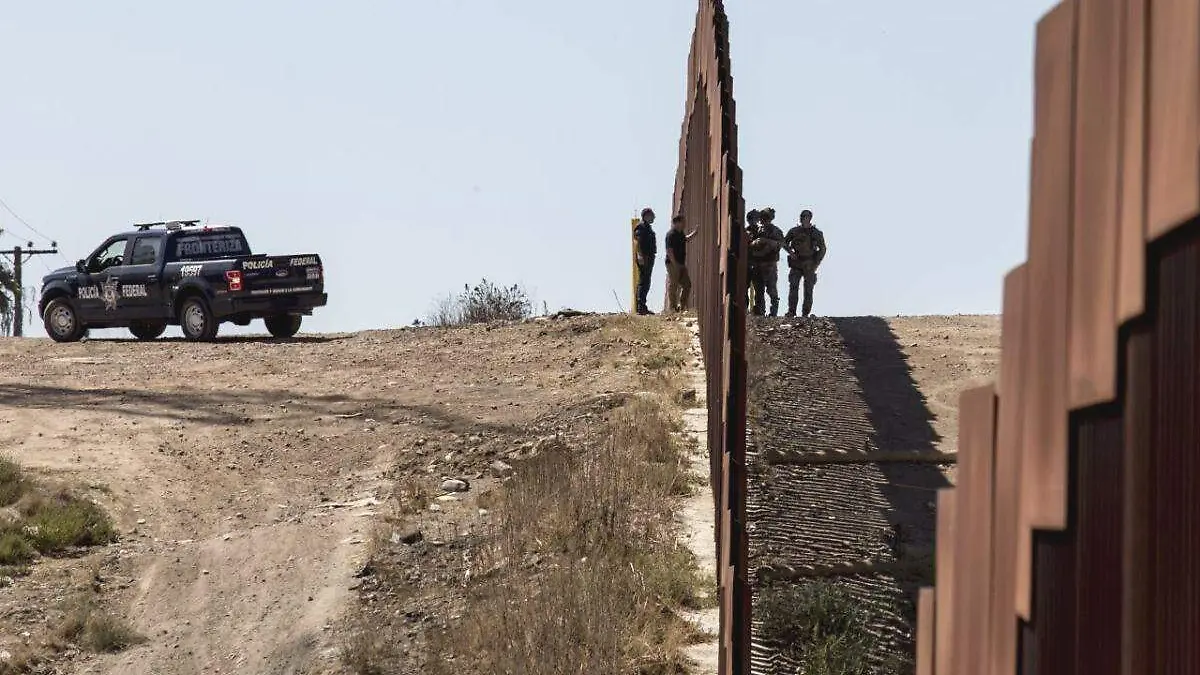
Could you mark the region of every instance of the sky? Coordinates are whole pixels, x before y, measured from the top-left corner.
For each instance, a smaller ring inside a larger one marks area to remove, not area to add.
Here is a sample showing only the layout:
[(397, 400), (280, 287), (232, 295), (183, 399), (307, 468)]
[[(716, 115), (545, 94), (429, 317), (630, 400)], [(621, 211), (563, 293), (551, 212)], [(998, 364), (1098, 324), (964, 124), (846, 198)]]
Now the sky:
[[(256, 252), (317, 253), (324, 259), (330, 303), (305, 319), (303, 331), (334, 332), (403, 326), (426, 316), (437, 299), (483, 279), (526, 287), (538, 308), (614, 311), (630, 308), (630, 220), (644, 205), (656, 208), (660, 246), (668, 224), (685, 99), (687, 59), (697, 4), (691, 0), (436, 0), (133, 2), (0, 0), (0, 198), (18, 217), (0, 207), (0, 247), (56, 241), (62, 253), (28, 262), (25, 285), (35, 295), (43, 273), (88, 255), (104, 238), (137, 222), (195, 218), (242, 227)], [(962, 1), (727, 0), (746, 209), (771, 205), (785, 231), (809, 207), (830, 246), (817, 286), (815, 312), (830, 316), (1000, 312), (1002, 274), (1026, 257), (1034, 27), (1051, 0)], [(659, 263), (652, 282), (651, 309), (661, 308), (665, 271)], [(25, 334), (43, 336), (40, 319), (32, 315)]]

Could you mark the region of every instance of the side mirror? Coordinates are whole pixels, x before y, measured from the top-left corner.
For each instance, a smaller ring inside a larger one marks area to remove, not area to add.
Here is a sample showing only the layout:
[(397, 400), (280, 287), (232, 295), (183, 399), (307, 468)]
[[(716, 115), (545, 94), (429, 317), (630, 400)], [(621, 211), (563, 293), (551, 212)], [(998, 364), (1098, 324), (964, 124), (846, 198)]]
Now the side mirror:
[(81, 259), (76, 262), (75, 268), (78, 273), (86, 273), (86, 268), (85, 261)]

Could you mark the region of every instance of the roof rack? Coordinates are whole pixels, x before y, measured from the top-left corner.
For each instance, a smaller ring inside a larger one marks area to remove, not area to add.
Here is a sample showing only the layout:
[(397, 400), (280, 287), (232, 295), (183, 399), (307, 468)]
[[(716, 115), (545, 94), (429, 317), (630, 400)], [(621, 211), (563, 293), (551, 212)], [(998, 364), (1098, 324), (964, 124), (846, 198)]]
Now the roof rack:
[(170, 221), (136, 224), (135, 226), (140, 231), (146, 231), (153, 227), (164, 226), (169, 230), (177, 230), (186, 227), (198, 225), (201, 221), (199, 220), (177, 220)]

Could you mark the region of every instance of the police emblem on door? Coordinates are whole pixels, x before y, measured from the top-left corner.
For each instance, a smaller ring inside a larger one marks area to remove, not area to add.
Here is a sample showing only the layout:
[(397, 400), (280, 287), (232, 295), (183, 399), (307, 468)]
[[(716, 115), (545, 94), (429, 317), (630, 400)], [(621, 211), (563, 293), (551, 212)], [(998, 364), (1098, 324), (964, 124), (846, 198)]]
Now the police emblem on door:
[(119, 295), (118, 280), (110, 276), (104, 283), (102, 287), (102, 291), (101, 295), (106, 311), (115, 310)]

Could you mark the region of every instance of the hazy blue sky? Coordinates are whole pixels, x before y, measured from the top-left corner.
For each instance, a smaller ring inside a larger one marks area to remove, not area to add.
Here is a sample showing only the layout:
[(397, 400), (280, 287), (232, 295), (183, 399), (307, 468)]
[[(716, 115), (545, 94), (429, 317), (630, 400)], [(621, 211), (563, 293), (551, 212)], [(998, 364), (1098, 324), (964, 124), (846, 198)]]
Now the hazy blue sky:
[[(37, 286), (44, 271), (82, 257), (110, 233), (140, 221), (189, 217), (241, 225), (258, 251), (281, 253), (318, 252), (325, 260), (331, 304), (306, 321), (304, 330), (335, 331), (404, 325), (426, 314), (433, 299), (482, 278), (527, 285), (540, 305), (611, 311), (629, 304), (629, 219), (645, 204), (658, 210), (660, 243), (667, 226), (684, 101), (686, 62), (696, 5), (692, 0), (481, 0), (300, 2), (289, 0), (184, 2), (3, 1), (0, 25), (0, 197), (36, 229), (57, 240), (66, 258), (34, 260), (25, 285)], [(818, 286), (816, 313), (837, 315), (997, 312), (1003, 273), (1025, 256), (1034, 25), (1051, 1), (729, 0), (733, 66), (747, 207), (773, 205), (785, 230), (809, 207), (831, 246)], [(0, 209), (0, 244), (45, 243)], [(664, 274), (658, 265), (650, 306), (660, 308)], [(27, 334), (44, 335), (37, 317)]]

